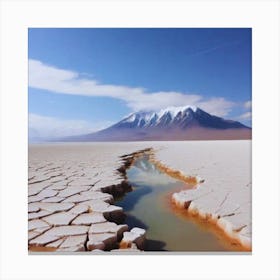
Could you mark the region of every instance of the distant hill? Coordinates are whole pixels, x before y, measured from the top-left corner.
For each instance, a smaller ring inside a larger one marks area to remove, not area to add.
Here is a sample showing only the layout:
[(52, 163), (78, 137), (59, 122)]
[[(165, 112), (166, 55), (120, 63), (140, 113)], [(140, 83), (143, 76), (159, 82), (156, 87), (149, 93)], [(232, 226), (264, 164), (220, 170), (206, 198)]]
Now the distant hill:
[(147, 112), (143, 111), (133, 113), (123, 119), (119, 122), (107, 128), (97, 132), (85, 135), (75, 136), (64, 138), (63, 141), (134, 141), (179, 140), (220, 140), (251, 139), (251, 128), (246, 126), (239, 122), (231, 120), (227, 120), (210, 114), (194, 106), (185, 106), (181, 107), (169, 107), (158, 112), (152, 111)]

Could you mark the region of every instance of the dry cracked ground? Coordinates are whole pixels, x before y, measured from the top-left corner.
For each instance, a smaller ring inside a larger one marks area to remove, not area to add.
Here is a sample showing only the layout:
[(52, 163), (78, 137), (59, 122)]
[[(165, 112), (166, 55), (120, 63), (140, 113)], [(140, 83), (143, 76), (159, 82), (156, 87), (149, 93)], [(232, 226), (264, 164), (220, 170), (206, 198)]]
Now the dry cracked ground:
[(184, 174), (191, 175), (203, 178), (204, 183), (195, 190), (183, 191), (173, 195), (179, 204), (191, 206), (204, 213), (212, 214), (224, 218), (219, 221), (228, 230), (238, 229), (247, 241), (251, 239), (251, 199), (250, 168), (250, 141), (205, 141), (191, 142), (140, 142), (118, 143), (70, 143), (35, 145), (29, 145), (28, 198), (28, 246), (30, 251), (55, 251), (66, 252), (89, 251), (142, 251), (145, 238), (145, 230), (138, 228), (129, 229), (123, 222), (125, 215), (122, 208), (114, 205), (114, 197), (129, 191), (129, 186), (123, 173), (124, 167), (131, 159), (130, 154), (153, 147), (155, 159), (167, 166)]
[(30, 251), (66, 251), (66, 252), (102, 250), (128, 250), (132, 251), (142, 249), (145, 233), (142, 229), (134, 228), (129, 231), (128, 226), (120, 223), (124, 220), (125, 215), (121, 207), (113, 205), (114, 199), (113, 195), (120, 195), (129, 190), (129, 186), (125, 182), (125, 178), (118, 170), (124, 163), (125, 158), (119, 156), (142, 149), (144, 145), (134, 144), (129, 148), (125, 146), (116, 144), (112, 145), (104, 145), (100, 144), (92, 145), (65, 145), (35, 145), (29, 148), (28, 197), (28, 243)]

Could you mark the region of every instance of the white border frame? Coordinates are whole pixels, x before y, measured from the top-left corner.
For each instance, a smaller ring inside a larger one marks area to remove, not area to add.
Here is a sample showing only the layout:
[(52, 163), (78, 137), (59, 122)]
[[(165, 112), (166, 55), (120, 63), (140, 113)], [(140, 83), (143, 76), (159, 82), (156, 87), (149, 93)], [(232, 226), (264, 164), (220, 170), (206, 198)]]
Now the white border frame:
[[(188, 1), (50, 1), (1, 0), (1, 160), (1, 174), (0, 213), (1, 217), (0, 270), (1, 279), (150, 279), (280, 279), (279, 266), (279, 221), (279, 139), (279, 48), (279, 2), (271, 0), (217, 1), (208, 0)], [(27, 238), (27, 190), (26, 186), (27, 178), (27, 27), (253, 27), (253, 255), (224, 255), (136, 256), (56, 256), (28, 255), (26, 242)]]

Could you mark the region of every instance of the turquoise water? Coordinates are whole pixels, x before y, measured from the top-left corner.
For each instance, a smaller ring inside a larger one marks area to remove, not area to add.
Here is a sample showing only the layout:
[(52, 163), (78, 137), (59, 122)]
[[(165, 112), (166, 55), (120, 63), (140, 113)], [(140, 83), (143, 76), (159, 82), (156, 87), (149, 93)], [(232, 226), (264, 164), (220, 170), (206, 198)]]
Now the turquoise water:
[(128, 169), (127, 173), (128, 179), (134, 190), (128, 193), (120, 200), (115, 204), (123, 207), (127, 215), (126, 222), (131, 228), (136, 226), (146, 229), (147, 242), (145, 250), (150, 251), (226, 251), (224, 243), (211, 231), (201, 227), (196, 223), (174, 213), (167, 202), (168, 194), (176, 189), (186, 187), (185, 183), (177, 180), (161, 172), (151, 163), (144, 157), (135, 161), (134, 165)]

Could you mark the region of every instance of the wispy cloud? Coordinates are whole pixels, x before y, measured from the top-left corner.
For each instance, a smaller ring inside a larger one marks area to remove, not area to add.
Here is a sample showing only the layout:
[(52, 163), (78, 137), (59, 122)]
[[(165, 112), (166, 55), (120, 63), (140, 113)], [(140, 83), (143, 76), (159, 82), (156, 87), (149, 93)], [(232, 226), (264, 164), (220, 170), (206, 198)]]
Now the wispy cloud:
[(165, 91), (159, 92), (148, 92), (144, 89), (139, 87), (131, 87), (106, 84), (102, 84), (95, 80), (88, 78), (83, 75), (71, 70), (60, 69), (56, 67), (48, 65), (38, 60), (29, 59), (29, 86), (33, 88), (48, 90), (50, 92), (64, 94), (89, 96), (98, 97), (96, 96), (108, 97), (123, 100), (127, 106), (134, 111), (143, 110), (156, 110), (171, 106), (195, 105), (205, 110), (210, 113), (220, 116), (226, 116), (236, 104), (224, 98), (218, 98), (214, 97), (207, 99), (198, 94), (188, 94), (180, 92)]
[(241, 107), (242, 110), (245, 111), (245, 112), (233, 119), (236, 119), (241, 121), (250, 122), (252, 121), (252, 114), (251, 110), (252, 106), (252, 101), (250, 100), (245, 102), (244, 102)]
[(107, 127), (113, 123), (107, 121), (97, 122), (93, 124), (83, 120), (67, 120), (51, 117), (30, 113), (29, 116), (29, 138), (43, 138), (60, 137), (76, 135), (84, 134), (93, 132)]
[(219, 49), (224, 48), (231, 46), (240, 44), (242, 42), (238, 41), (230, 41), (232, 42), (222, 43), (221, 44), (208, 48), (210, 47), (198, 50), (193, 53), (192, 53), (187, 56), (196, 56), (205, 54), (214, 52), (215, 51)]
[(242, 120), (249, 120), (249, 122), (252, 118), (252, 113), (251, 112), (247, 112), (245, 113), (244, 113), (241, 115), (237, 117), (237, 119)]

